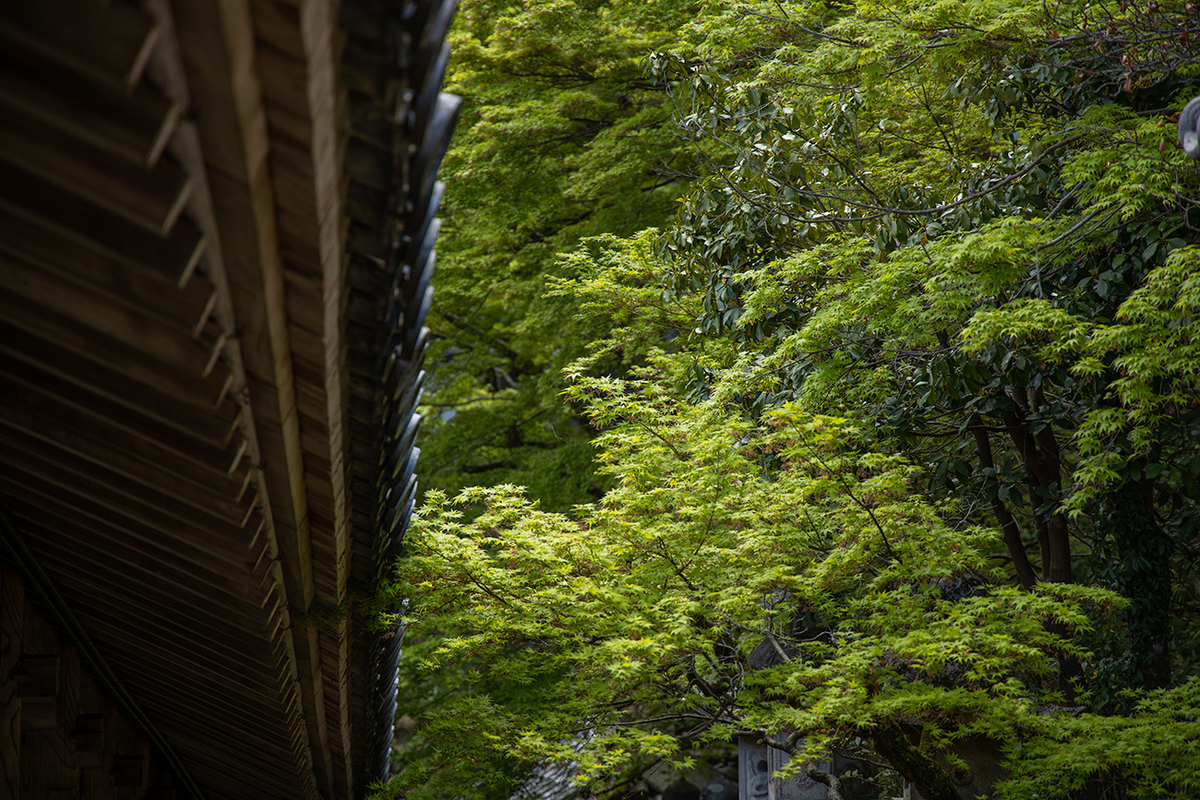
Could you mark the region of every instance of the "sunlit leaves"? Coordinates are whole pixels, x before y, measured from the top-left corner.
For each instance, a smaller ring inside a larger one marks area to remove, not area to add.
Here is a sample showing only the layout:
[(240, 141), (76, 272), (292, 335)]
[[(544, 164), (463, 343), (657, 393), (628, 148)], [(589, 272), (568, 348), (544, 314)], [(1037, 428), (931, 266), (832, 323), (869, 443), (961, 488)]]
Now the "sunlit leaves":
[[(479, 665), (483, 685), (513, 675), (535, 675), (541, 700), (562, 714), (499, 715), (514, 727), (486, 745), (514, 759), (561, 758), (566, 745), (584, 777), (602, 781), (644, 758), (677, 756), (679, 724), (722, 737), (729, 726), (771, 734), (781, 718), (809, 735), (810, 752), (897, 720), (924, 719), (949, 743), (978, 726), (997, 728), (999, 717), (1034, 713), (1037, 698), (1049, 698), (1056, 653), (1071, 644), (1046, 628), (1051, 620), (1079, 630), (1090, 624), (1083, 607), (1114, 602), (1104, 591), (1063, 589), (1033, 594), (994, 585), (986, 554), (996, 534), (983, 528), (949, 528), (940, 514), (911, 491), (915, 468), (904, 460), (863, 449), (861, 433), (844, 419), (814, 416), (788, 405), (771, 412), (756, 426), (716, 399), (693, 407), (673, 399), (656, 381), (578, 379), (570, 390), (604, 429), (598, 440), (602, 461), (615, 486), (601, 502), (567, 515), (542, 512), (513, 486), (471, 490), (453, 501), (435, 492), (410, 537), (398, 579), (412, 588), (411, 635), (439, 641), (426, 663), (434, 670), (468, 660)], [(752, 654), (767, 641), (777, 643), (784, 663), (763, 669)], [(820, 630), (797, 629), (796, 620), (805, 613), (821, 620)], [(479, 503), (486, 511), (466, 523), (462, 510)], [(762, 458), (776, 456), (781, 467), (763, 473)]]

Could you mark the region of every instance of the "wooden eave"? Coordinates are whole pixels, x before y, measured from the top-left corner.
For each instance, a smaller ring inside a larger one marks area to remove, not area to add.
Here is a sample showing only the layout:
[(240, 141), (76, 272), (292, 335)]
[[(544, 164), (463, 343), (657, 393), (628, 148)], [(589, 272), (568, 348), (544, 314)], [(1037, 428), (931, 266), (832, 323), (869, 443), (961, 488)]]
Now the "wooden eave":
[(387, 3), (358, 0), (143, 0), (45, 0), (44, 4), (0, 3), (0, 506), (100, 653), (185, 771), (178, 786), (204, 798), (354, 798), (386, 771), (399, 637), (362, 629), (352, 615), (329, 615), (378, 585), (411, 513), (414, 415), (420, 384), (432, 257), (425, 243), (437, 202), (432, 176), (453, 128), (456, 101), (437, 102), (442, 44), (454, 2)]

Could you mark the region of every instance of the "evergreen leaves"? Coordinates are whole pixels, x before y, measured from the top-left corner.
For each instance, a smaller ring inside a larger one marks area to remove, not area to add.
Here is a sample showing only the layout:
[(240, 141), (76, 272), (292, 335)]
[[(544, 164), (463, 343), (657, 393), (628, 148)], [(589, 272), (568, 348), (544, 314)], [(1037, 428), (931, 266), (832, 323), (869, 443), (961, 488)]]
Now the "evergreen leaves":
[(445, 327), (434, 397), (433, 486), (398, 571), (397, 590), (412, 598), (408, 697), (426, 699), (392, 791), (411, 797), (509, 797), (535, 762), (571, 761), (590, 791), (617, 793), (657, 759), (686, 769), (738, 733), (753, 732), (795, 755), (794, 770), (831, 752), (870, 753), (930, 798), (958, 798), (951, 778), (970, 770), (1004, 778), (966, 790), (998, 797), (1186, 796), (1199, 778), (1194, 758), (1200, 454), (1200, 350), (1194, 322), (1200, 297), (1200, 173), (1172, 143), (1174, 114), (1191, 93), (1198, 22), (1180, 3), (1046, 3), (1018, 0), (720, 3), (545, 2), (517, 5), (481, 0), (465, 4), (455, 81), (475, 108), (451, 159), (450, 249), (441, 302)]

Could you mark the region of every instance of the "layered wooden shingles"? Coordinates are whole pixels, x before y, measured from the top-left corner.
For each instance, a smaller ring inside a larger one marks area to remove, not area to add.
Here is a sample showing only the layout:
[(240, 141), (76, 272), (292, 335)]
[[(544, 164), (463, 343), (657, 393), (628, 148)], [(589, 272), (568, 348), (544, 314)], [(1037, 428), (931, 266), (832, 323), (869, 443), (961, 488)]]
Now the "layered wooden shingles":
[[(315, 797), (294, 674), (297, 669), (280, 566), (275, 557), (268, 506), (261, 496), (262, 474), (230, 286), (208, 186), (212, 181), (199, 149), (202, 136), (182, 115), (189, 102), (181, 58), (168, 9), (115, 3), (105, 8), (56, 0), (51, 11), (79, 24), (52, 25), (28, 7), (5, 8), (6, 67), (1, 87), (5, 219), (3, 297), (5, 391), (3, 502), (119, 673), (185, 756), (189, 770), (223, 797), (282, 791)], [(251, 742), (259, 756), (250, 764), (244, 753)]]
[(322, 629), (293, 623), (318, 602), (334, 608), (346, 597), (350, 554), (346, 416), (348, 377), (342, 331), (346, 300), (346, 185), (342, 169), (344, 98), (335, 88), (341, 42), (331, 4), (271, 2), (139, 6), (56, 0), (42, 9), (6, 11), (0, 32), (7, 45), (0, 56), (0, 250), (0, 369), (4, 370), (0, 479), (4, 504), (121, 674), (213, 796), (349, 796), (356, 793), (348, 681), (350, 644), (347, 622)]
[[(403, 63), (423, 63), (431, 34), (443, 36), (453, 3), (418, 3), (403, 14), (385, 3), (346, 2), (350, 30), (386, 31), (365, 38), (371, 88), (350, 104), (339, 77), (345, 40), (334, 3), (226, 0), (218, 3), (50, 0), (0, 5), (0, 372), (0, 501), (113, 667), (209, 797), (356, 797), (386, 765), (390, 721), (372, 705), (394, 680), (394, 666), (381, 668), (378, 645), (353, 633), (348, 619), (321, 626), (299, 623), (302, 615), (343, 605), (352, 577), (370, 586), (397, 533), (397, 515), (385, 511), (411, 490), (410, 426), (397, 422), (394, 389), (417, 385), (419, 306), (390, 314), (393, 332), (374, 330), (420, 281), (411, 241), (430, 207), (427, 180), (406, 183), (414, 164), (430, 164), (429, 151), (406, 143), (425, 122), (410, 106), (428, 95), (428, 78), (405, 88)], [(346, 145), (384, 167), (384, 180), (359, 168), (355, 184), (373, 207), (353, 210)], [(401, 447), (404, 462), (386, 479), (380, 476), (380, 449)], [(371, 430), (385, 415), (401, 436)], [(411, 415), (416, 391), (403, 390), (405, 413)], [(398, 379), (397, 358), (413, 369)]]

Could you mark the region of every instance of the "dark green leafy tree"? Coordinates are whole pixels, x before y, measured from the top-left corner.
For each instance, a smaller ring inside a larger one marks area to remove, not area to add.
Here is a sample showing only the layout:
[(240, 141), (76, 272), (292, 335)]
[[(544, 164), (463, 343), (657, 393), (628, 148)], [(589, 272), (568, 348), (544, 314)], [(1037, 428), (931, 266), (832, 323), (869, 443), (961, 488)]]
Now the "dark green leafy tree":
[[(796, 397), (815, 410), (863, 414), (875, 421), (882, 447), (898, 446), (929, 467), (935, 493), (956, 499), (969, 519), (989, 519), (1003, 531), (1014, 580), (1070, 582), (1076, 568), (1098, 571), (1130, 596), (1128, 668), (1148, 688), (1170, 683), (1174, 587), (1191, 585), (1197, 415), (1180, 390), (1192, 378), (1159, 359), (1158, 386), (1143, 363), (1139, 399), (1158, 408), (1152, 424), (1136, 424), (1144, 412), (1130, 412), (1129, 358), (1113, 359), (1117, 339), (1130, 346), (1145, 326), (1122, 325), (1162, 285), (1158, 269), (1179, 275), (1196, 222), (1196, 170), (1169, 141), (1172, 110), (1195, 68), (1186, 61), (1195, 22), (1182, 6), (1059, 9), (1052, 14), (1013, 8), (1006, 15), (986, 4), (890, 5), (888, 15), (846, 15), (809, 37), (815, 50), (793, 62), (793, 43), (781, 46), (753, 83), (677, 59), (662, 59), (658, 69), (679, 79), (681, 105), (705, 110), (681, 119), (694, 135), (743, 145), (690, 195), (671, 243), (673, 289), (704, 294), (703, 328), (739, 341), (751, 410)], [(1191, 311), (1178, 307), (1155, 318), (1169, 328), (1188, 328)], [(839, 85), (822, 77), (837, 62)]]
[[(668, 233), (580, 227), (551, 246), (571, 253), (537, 276), (549, 289), (530, 320), (553, 307), (587, 345), (541, 363), (567, 369), (580, 443), (595, 429), (609, 493), (566, 516), (535, 506), (512, 487), (431, 496), (395, 589), (411, 596), (424, 679), (410, 661), (412, 691), (438, 694), (418, 723), (395, 792), (506, 797), (532, 763), (574, 760), (590, 791), (618, 793), (653, 759), (683, 766), (739, 729), (757, 732), (793, 755), (796, 770), (831, 752), (863, 753), (916, 785), (926, 798), (958, 798), (963, 770), (1001, 769), (1004, 780), (976, 790), (997, 797), (1190, 796), (1200, 777), (1193, 746), (1197, 683), (1197, 482), (1200, 477), (1197, 310), (1200, 305), (1200, 170), (1175, 147), (1173, 117), (1194, 92), (1200, 18), (1181, 2), (794, 2), (717, 4), (676, 27), (677, 44), (648, 57), (644, 80), (691, 178)], [(437, 752), (448, 731), (459, 730), (503, 787)], [(477, 735), (460, 731), (485, 714)]]

